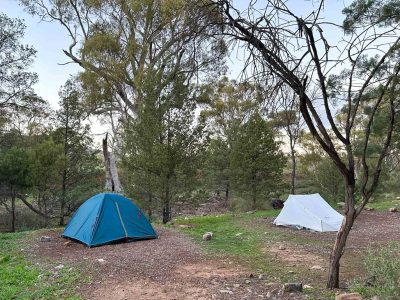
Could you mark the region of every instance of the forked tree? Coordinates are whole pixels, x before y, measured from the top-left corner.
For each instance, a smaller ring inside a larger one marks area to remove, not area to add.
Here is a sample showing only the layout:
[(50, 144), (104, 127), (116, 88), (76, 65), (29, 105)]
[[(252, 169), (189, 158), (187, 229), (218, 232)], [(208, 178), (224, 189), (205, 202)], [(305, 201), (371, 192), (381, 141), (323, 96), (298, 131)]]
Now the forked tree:
[[(347, 239), (354, 222), (370, 199), (378, 184), (383, 163), (389, 151), (399, 102), (398, 96), (400, 67), (399, 60), (400, 33), (399, 26), (399, 1), (389, 0), (378, 1), (370, 0), (357, 0), (343, 10), (345, 17), (343, 24), (335, 24), (324, 18), (324, 1), (319, 1), (306, 17), (297, 16), (284, 0), (251, 1), (245, 11), (237, 9), (230, 0), (214, 0), (206, 3), (213, 9), (219, 10), (223, 19), (221, 26), (222, 33), (246, 46), (249, 57), (247, 65), (253, 67), (252, 74), (260, 80), (269, 84), (275, 80), (281, 81), (297, 94), (299, 109), (310, 132), (341, 172), (345, 185), (345, 200), (344, 219), (331, 252), (327, 287), (336, 289), (339, 285), (339, 274), (340, 260), (344, 252)], [(386, 112), (385, 134), (382, 135), (380, 149), (375, 159), (369, 159), (367, 154), (370, 146), (370, 136), (375, 116), (380, 112)], [(362, 165), (360, 174), (356, 179), (355, 172), (355, 147), (353, 135), (356, 119), (363, 114), (363, 129), (361, 157)], [(339, 106), (346, 113), (345, 122), (339, 126), (334, 114)], [(336, 37), (329, 39), (325, 34), (328, 27), (336, 31)]]

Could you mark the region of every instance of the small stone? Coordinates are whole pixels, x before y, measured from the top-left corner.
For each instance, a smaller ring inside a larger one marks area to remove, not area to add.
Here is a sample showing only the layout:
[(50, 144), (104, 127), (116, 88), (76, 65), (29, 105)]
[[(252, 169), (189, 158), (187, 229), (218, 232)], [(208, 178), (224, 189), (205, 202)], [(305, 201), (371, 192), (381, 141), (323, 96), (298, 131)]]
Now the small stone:
[(340, 294), (336, 295), (335, 300), (362, 300), (362, 298), (360, 294), (358, 293), (343, 293), (345, 294)]
[(323, 271), (324, 270), (323, 267), (322, 267), (319, 265), (315, 265), (311, 267), (311, 270), (319, 270)]
[(179, 225), (179, 228), (190, 228), (190, 226), (186, 224), (183, 224)]
[(393, 207), (389, 209), (389, 212), (393, 212), (393, 213), (398, 211), (399, 210), (395, 207)]
[(249, 214), (253, 214), (257, 211), (255, 210), (250, 210), (252, 211), (248, 211), (245, 213)]
[(70, 241), (68, 241), (64, 243), (64, 246), (69, 246), (73, 243)]
[(304, 285), (303, 288), (306, 289), (312, 289), (313, 287), (309, 285)]
[(246, 285), (247, 284), (250, 284), (252, 282), (249, 280), (245, 280)]
[(259, 274), (258, 279), (260, 279), (260, 280), (264, 278), (264, 275), (263, 274)]
[(235, 288), (239, 288), (240, 286), (240, 284), (233, 284), (234, 289)]
[(101, 263), (105, 263), (105, 260), (103, 259), (97, 259), (97, 261)]
[(281, 245), (280, 245), (278, 249), (281, 250), (286, 250), (286, 247), (285, 247)]
[(289, 270), (288, 272), (289, 274), (293, 274), (296, 273), (292, 270)]
[(365, 210), (370, 211), (374, 211), (375, 209), (371, 207), (365, 207)]
[(297, 292), (301, 292), (303, 291), (303, 287), (302, 283), (285, 283), (283, 287), (283, 291), (286, 293)]
[(41, 236), (40, 238), (40, 242), (51, 242), (51, 237), (47, 236)]
[(64, 268), (64, 266), (65, 265), (61, 264), (53, 268), (57, 269), (55, 270), (60, 270)]
[(213, 236), (213, 233), (211, 232), (205, 232), (207, 233), (203, 234), (202, 239), (205, 241), (211, 240)]
[(230, 290), (222, 289), (224, 290), (219, 290), (220, 293), (228, 294), (232, 294), (234, 293)]

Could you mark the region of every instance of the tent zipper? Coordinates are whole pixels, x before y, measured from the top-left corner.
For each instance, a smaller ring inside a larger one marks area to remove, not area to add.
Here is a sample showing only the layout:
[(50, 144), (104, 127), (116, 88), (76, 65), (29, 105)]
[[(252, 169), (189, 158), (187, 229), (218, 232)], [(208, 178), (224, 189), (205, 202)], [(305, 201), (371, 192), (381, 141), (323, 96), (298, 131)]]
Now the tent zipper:
[(115, 202), (115, 203), (119, 217), (123, 228), (125, 233), (126, 239), (128, 236), (127, 232), (125, 226), (125, 225), (123, 221), (121, 216), (119, 207), (117, 202)]

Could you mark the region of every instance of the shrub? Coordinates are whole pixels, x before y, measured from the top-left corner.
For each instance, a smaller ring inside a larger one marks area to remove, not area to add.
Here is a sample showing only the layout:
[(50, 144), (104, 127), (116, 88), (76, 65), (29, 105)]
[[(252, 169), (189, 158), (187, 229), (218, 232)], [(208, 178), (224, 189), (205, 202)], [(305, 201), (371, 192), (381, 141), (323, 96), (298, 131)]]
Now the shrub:
[(399, 258), (400, 252), (400, 243), (393, 242), (388, 245), (377, 250), (369, 250), (364, 261), (364, 264), (367, 272), (368, 278), (366, 281), (356, 280), (353, 285), (353, 290), (358, 292), (367, 297), (372, 297), (376, 295), (382, 299), (391, 300), (400, 299), (400, 262)]

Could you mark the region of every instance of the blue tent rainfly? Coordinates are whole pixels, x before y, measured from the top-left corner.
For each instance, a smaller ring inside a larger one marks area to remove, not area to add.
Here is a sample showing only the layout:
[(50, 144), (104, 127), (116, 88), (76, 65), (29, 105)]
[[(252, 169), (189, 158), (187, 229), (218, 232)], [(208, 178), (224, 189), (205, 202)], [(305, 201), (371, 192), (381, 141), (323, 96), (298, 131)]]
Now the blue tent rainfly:
[(62, 236), (80, 241), (90, 247), (109, 243), (122, 240), (137, 240), (157, 238), (157, 234), (148, 220), (139, 208), (130, 200), (118, 194), (110, 193), (102, 193), (94, 196), (83, 203), (76, 212), (66, 227)]

